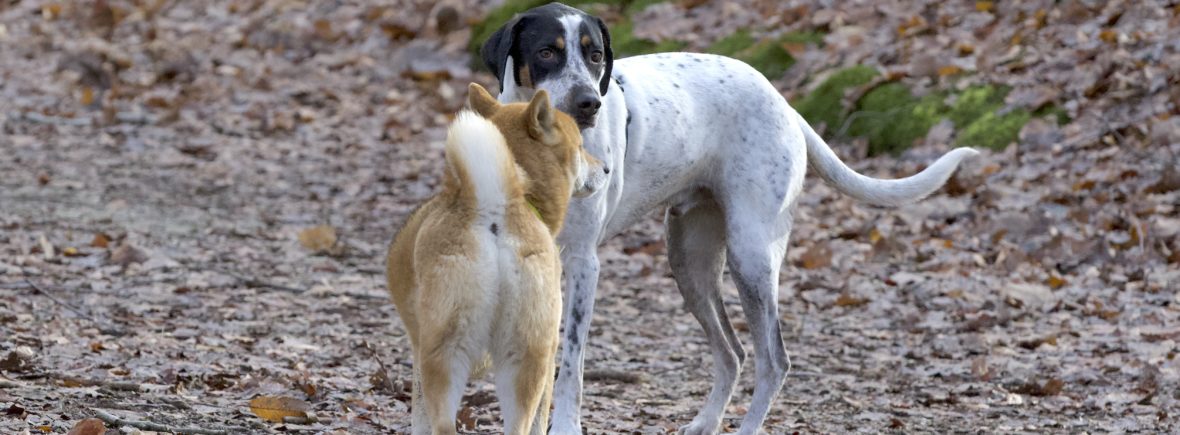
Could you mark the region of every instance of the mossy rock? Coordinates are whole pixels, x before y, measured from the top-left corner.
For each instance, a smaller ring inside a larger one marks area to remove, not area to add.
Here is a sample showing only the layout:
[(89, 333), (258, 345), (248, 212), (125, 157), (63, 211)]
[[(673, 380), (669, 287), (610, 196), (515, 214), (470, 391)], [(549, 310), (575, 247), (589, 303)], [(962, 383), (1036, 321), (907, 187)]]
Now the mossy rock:
[(778, 38), (759, 41), (754, 39), (747, 30), (741, 30), (716, 42), (705, 51), (734, 58), (744, 61), (770, 79), (780, 78), (784, 72), (794, 64), (796, 60), (783, 45), (791, 43), (814, 43), (818, 44), (822, 42), (822, 36), (815, 33), (792, 33), (784, 35)]
[(793, 105), (800, 114), (812, 125), (826, 124), (829, 132), (837, 131), (843, 124), (844, 120), (842, 102), (845, 91), (850, 87), (861, 86), (869, 82), (879, 74), (876, 69), (868, 66), (861, 65), (842, 70), (833, 74), (811, 93), (797, 100)]
[(1032, 114), (1024, 109), (1017, 109), (1000, 116), (994, 111), (985, 113), (965, 127), (960, 129), (957, 135), (956, 141), (959, 145), (997, 149), (1001, 149), (1018, 140), (1018, 135), (1023, 126), (1031, 119)]
[[(474, 63), (480, 64), (478, 53), (481, 46), (497, 29), (516, 15), (529, 9), (551, 3), (551, 0), (507, 0), (500, 6), (490, 11), (482, 21), (474, 25), (472, 31), (472, 38), (469, 44), (469, 50), (475, 57)], [(621, 39), (629, 43), (626, 50), (639, 50), (643, 52), (666, 51), (665, 48), (675, 46), (672, 50), (681, 48), (684, 44), (677, 41), (666, 41), (659, 43), (652, 41), (634, 38), (629, 24), (625, 29), (621, 29), (623, 23), (619, 23), (611, 27), (612, 40), (617, 40)], [(630, 23), (629, 16), (640, 11), (651, 5), (667, 1), (665, 0), (569, 0), (561, 2), (575, 8), (598, 4), (622, 9), (626, 22)], [(616, 57), (622, 51), (618, 49), (617, 44), (611, 44), (615, 47)], [(639, 54), (628, 51), (627, 54)]]
[(957, 127), (961, 128), (988, 113), (996, 111), (1004, 106), (1004, 98), (1010, 90), (1006, 87), (987, 85), (971, 86), (959, 93), (950, 108), (948, 116)]
[(941, 94), (931, 94), (920, 98), (914, 97), (902, 83), (889, 83), (877, 87), (864, 95), (858, 102), (856, 111), (850, 115), (852, 119), (848, 131), (849, 135), (867, 137), (869, 145), (868, 154), (896, 153), (909, 148), (915, 140), (925, 136), (932, 127), (945, 117), (946, 107), (943, 102), (945, 96)]

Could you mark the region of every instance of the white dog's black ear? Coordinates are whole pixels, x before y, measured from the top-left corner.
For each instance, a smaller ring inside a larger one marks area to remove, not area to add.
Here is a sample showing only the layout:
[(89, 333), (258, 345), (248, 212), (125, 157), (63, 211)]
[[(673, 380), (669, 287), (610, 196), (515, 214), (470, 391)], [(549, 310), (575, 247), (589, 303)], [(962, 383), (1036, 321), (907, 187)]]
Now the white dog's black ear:
[[(504, 72), (508, 57), (517, 55), (517, 38), (527, 17), (518, 16), (508, 22), (494, 33), (482, 46), (480, 52), (484, 64), (499, 80), (501, 92), (505, 89), (505, 81)], [(518, 67), (512, 71), (514, 82), (517, 86), (521, 84)], [(519, 64), (523, 59), (514, 60), (514, 64)]]
[(597, 17), (592, 18), (596, 21), (601, 33), (602, 40), (604, 48), (604, 56), (605, 66), (603, 75), (600, 81), (600, 95), (605, 95), (608, 91), (613, 65), (613, 52), (611, 46), (611, 41), (608, 29), (603, 20)]

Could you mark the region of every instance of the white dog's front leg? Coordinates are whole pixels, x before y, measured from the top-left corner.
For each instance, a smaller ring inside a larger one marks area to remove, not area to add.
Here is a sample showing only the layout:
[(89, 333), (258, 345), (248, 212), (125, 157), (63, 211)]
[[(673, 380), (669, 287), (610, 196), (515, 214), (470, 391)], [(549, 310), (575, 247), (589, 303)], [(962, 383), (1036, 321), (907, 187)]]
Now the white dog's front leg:
[(585, 246), (574, 247), (565, 245), (562, 255), (565, 292), (565, 300), (563, 318), (564, 329), (562, 337), (561, 356), (557, 379), (554, 390), (554, 410), (552, 416), (550, 434), (571, 435), (582, 435), (580, 416), (584, 352), (588, 335), (599, 273), (599, 262), (593, 241)]

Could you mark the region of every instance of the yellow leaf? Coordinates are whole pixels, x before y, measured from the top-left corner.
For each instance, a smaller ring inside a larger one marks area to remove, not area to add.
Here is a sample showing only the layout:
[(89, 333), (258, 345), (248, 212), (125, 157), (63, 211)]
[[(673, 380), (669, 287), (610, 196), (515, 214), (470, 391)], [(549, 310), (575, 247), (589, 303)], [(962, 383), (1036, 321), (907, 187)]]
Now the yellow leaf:
[(1099, 37), (1105, 42), (1113, 44), (1117, 43), (1118, 39), (1118, 34), (1114, 30), (1107, 29), (1100, 32)]
[(94, 101), (94, 93), (93, 88), (87, 86), (82, 88), (81, 103), (83, 105), (91, 105)]
[(976, 1), (975, 6), (976, 10), (980, 12), (993, 12), (995, 5), (993, 1)]
[(62, 5), (57, 3), (51, 3), (49, 4), (43, 5), (41, 11), (43, 19), (48, 20), (53, 20), (57, 18), (61, 15), (62, 9)]
[(968, 43), (960, 43), (957, 47), (959, 54), (964, 56), (969, 55), (974, 53), (974, 46)]
[(874, 228), (870, 231), (869, 238), (870, 242), (874, 244), (875, 244), (880, 240), (882, 239), (882, 235), (878, 229)]
[(1058, 289), (1067, 284), (1067, 281), (1060, 277), (1055, 275), (1051, 275), (1047, 280), (1046, 283), (1050, 288), (1054, 290)]
[(79, 255), (79, 251), (74, 247), (67, 247), (62, 250), (62, 254), (68, 257), (72, 257), (77, 256)]
[(335, 244), (337, 240), (336, 230), (332, 227), (327, 225), (312, 227), (304, 230), (299, 233), (298, 238), (303, 247), (314, 252), (323, 252), (332, 248)]
[(259, 396), (250, 401), (249, 405), (253, 413), (259, 417), (270, 422), (281, 423), (284, 421), (284, 417), (290, 417), (307, 418), (307, 412), (311, 406), (308, 403), (302, 400), (290, 397), (276, 396)]
[(939, 76), (943, 77), (958, 74), (962, 72), (962, 69), (957, 66), (952, 65), (948, 66), (944, 66), (939, 68), (937, 72)]

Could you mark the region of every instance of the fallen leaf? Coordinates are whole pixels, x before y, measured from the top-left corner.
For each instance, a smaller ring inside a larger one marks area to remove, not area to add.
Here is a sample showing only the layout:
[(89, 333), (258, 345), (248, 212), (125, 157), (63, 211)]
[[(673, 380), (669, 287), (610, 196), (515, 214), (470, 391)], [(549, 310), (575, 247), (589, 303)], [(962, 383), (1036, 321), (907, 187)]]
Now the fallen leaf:
[(466, 430), (475, 430), (477, 425), (477, 414), (474, 408), (469, 406), (467, 407), (463, 407), (459, 412), (457, 416), (457, 421), (461, 429)]
[(994, 12), (995, 5), (993, 1), (975, 1), (975, 9), (980, 12)]
[(259, 417), (265, 420), (276, 423), (282, 423), (286, 417), (292, 417), (304, 419), (308, 418), (307, 411), (311, 408), (307, 402), (296, 398), (280, 396), (260, 396), (250, 401), (249, 405), (253, 413)]
[(835, 304), (836, 306), (845, 307), (853, 307), (860, 306), (866, 304), (869, 300), (866, 298), (858, 298), (845, 293), (842, 294), (836, 299)]
[(114, 250), (111, 254), (109, 260), (110, 264), (119, 265), (125, 267), (133, 263), (141, 263), (147, 260), (146, 254), (145, 254), (140, 250), (129, 244), (125, 243)]
[(105, 434), (106, 430), (105, 424), (102, 420), (95, 418), (87, 418), (80, 421), (69, 431), (67, 435), (101, 435)]
[(91, 247), (102, 248), (107, 248), (111, 240), (109, 236), (104, 233), (99, 232), (95, 234), (90, 244)]
[(940, 67), (937, 71), (937, 73), (940, 77), (944, 77), (959, 74), (963, 72), (962, 68), (952, 65)]
[(53, 246), (47, 239), (43, 234), (38, 236), (38, 244), (41, 250), (44, 259), (48, 260), (52, 259), (55, 255), (55, 250)]
[(831, 258), (832, 254), (831, 250), (826, 243), (817, 243), (804, 252), (801, 257), (800, 267), (811, 270), (827, 267), (831, 265)]
[(301, 244), (304, 248), (314, 252), (325, 252), (331, 249), (335, 244), (337, 240), (337, 236), (335, 228), (327, 225), (322, 225), (314, 227), (308, 228), (299, 233), (298, 238)]

